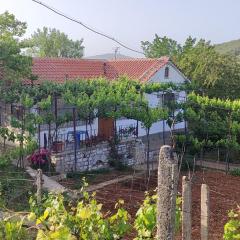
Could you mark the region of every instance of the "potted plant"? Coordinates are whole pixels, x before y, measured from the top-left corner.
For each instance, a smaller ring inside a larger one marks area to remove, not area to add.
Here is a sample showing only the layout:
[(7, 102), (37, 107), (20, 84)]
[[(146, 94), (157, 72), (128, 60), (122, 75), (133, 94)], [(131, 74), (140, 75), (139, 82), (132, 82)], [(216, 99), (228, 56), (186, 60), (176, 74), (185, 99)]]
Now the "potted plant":
[(62, 141), (53, 141), (52, 146), (52, 151), (57, 152), (55, 153), (59, 152), (62, 152), (64, 147), (64, 142)]
[(58, 118), (56, 122), (55, 135), (55, 141), (52, 142), (52, 151), (56, 152), (59, 153), (57, 152), (62, 152), (64, 150), (64, 146), (65, 142), (61, 140), (59, 140), (59, 129), (58, 127), (63, 124), (71, 120), (71, 114), (70, 116), (67, 112), (66, 114), (62, 116), (58, 116)]
[(37, 150), (34, 153), (29, 156), (28, 156), (27, 160), (30, 162), (31, 166), (35, 169), (40, 168), (44, 170), (48, 170), (50, 166), (51, 162), (51, 155), (49, 150), (47, 149), (42, 148)]

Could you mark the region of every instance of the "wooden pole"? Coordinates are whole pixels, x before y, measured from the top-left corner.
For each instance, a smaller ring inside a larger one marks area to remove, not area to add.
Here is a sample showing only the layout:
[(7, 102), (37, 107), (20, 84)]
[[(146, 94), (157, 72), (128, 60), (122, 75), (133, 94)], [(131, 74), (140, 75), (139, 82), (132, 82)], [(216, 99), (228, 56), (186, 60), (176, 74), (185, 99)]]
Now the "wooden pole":
[(183, 176), (182, 181), (182, 240), (191, 240), (191, 233), (192, 225), (191, 210), (192, 200), (191, 187), (191, 183), (187, 176)]
[[(162, 132), (163, 142), (164, 146), (166, 144), (165, 141), (165, 121), (163, 118), (162, 122), (163, 126), (162, 124), (163, 129)], [(162, 98), (162, 106), (164, 106), (164, 93), (163, 91)]]
[[(38, 127), (38, 150), (40, 154), (41, 144), (41, 126), (39, 122)], [(41, 116), (41, 112), (39, 107), (38, 110), (38, 115)]]
[(172, 148), (167, 145), (163, 145), (160, 150), (159, 160), (158, 173), (158, 185), (157, 208), (157, 240), (173, 240), (174, 236), (175, 210), (176, 212), (176, 188), (178, 177), (177, 170), (176, 172), (177, 166), (177, 157)]
[(37, 189), (37, 203), (38, 205), (41, 204), (42, 194), (42, 171), (43, 170), (39, 169), (37, 171), (37, 177), (36, 181)]
[(55, 92), (54, 97), (54, 108), (55, 122), (55, 130), (56, 134), (55, 137), (55, 141), (58, 141), (58, 121), (57, 123), (58, 117), (58, 104), (57, 95)]
[(77, 108), (73, 107), (73, 125), (74, 141), (74, 169), (76, 173), (77, 170), (77, 143), (76, 128), (76, 109)]
[(201, 240), (208, 240), (208, 236), (209, 222), (209, 201), (210, 203), (209, 194), (209, 189), (208, 185), (204, 184), (202, 184), (201, 189)]

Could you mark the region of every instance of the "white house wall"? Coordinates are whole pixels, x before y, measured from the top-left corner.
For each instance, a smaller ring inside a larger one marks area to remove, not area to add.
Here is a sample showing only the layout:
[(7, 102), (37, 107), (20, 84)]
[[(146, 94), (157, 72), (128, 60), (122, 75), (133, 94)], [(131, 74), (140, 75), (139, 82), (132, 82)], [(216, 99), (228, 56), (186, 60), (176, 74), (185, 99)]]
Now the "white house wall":
[[(162, 68), (156, 73), (153, 76), (149, 81), (149, 82), (154, 83), (152, 82), (161, 83), (166, 83), (171, 82), (177, 84), (183, 84), (186, 80), (179, 70), (175, 68), (172, 64), (167, 64), (166, 66)], [(155, 123), (154, 123), (151, 128), (150, 130), (150, 134), (154, 134), (159, 133), (165, 131), (169, 131), (170, 129), (167, 124), (166, 121), (159, 121)], [(149, 103), (150, 107), (157, 107), (158, 104), (160, 99), (157, 97), (157, 93), (153, 93), (151, 94), (146, 94), (145, 96), (147, 99)], [(137, 120), (129, 119), (120, 119), (122, 120), (117, 120), (117, 127), (126, 127), (132, 125), (136, 125)], [(186, 96), (186, 92), (185, 91), (181, 91), (177, 93), (178, 97), (178, 102), (181, 102), (185, 100)], [(146, 131), (144, 127), (143, 127), (141, 123), (139, 123), (139, 130), (138, 132), (139, 136), (144, 136), (146, 135)], [(186, 123), (182, 122), (181, 123), (175, 124), (174, 129), (184, 129)], [(164, 78), (165, 71), (165, 67), (169, 67), (169, 75), (168, 79)], [(177, 115), (177, 110), (176, 113)]]
[[(185, 79), (181, 72), (175, 67), (170, 63), (169, 63), (164, 67), (162, 68), (153, 75), (149, 81), (149, 82), (166, 83), (171, 82), (175, 84), (183, 84), (185, 81)], [(169, 77), (167, 78), (164, 77), (165, 69), (165, 67), (169, 67)]]

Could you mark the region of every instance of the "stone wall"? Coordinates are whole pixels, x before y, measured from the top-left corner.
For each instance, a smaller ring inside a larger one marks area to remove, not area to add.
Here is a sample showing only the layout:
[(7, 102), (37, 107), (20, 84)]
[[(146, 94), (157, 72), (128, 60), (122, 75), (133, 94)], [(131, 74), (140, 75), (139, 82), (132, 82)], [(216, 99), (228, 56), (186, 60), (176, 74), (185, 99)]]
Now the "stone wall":
[[(110, 148), (109, 143), (105, 142), (95, 146), (87, 148), (83, 148), (77, 151), (76, 166), (76, 171), (89, 171), (109, 167), (109, 160)], [(122, 156), (122, 160), (121, 160), (124, 165), (132, 166), (136, 164), (141, 164), (145, 162), (145, 147), (141, 140), (132, 140), (130, 141), (125, 141), (121, 142), (118, 146), (118, 153)], [(52, 160), (56, 167), (56, 171), (63, 173), (70, 172), (75, 170), (75, 159), (73, 150), (68, 150), (63, 152), (52, 155)]]

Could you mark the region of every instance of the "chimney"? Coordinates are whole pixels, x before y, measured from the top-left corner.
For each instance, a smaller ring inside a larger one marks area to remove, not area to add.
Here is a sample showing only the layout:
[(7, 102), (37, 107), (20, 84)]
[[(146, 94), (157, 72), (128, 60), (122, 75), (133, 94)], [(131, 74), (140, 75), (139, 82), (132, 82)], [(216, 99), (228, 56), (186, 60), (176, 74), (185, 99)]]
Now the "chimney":
[(107, 64), (108, 63), (104, 62), (103, 67), (104, 76), (106, 76), (107, 72)]
[(69, 75), (67, 74), (65, 74), (65, 81), (67, 82), (69, 78)]

